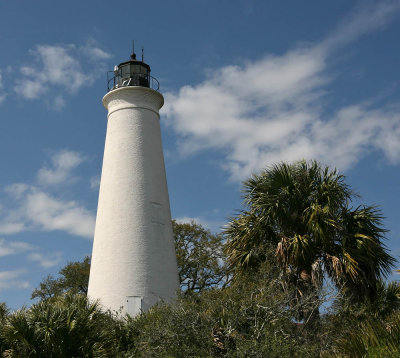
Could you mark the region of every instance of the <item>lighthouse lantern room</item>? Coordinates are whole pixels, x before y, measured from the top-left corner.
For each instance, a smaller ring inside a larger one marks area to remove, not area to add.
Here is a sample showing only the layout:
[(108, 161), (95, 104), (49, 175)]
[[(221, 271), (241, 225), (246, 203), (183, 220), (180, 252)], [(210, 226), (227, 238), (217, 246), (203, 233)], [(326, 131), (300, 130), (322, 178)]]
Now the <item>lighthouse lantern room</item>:
[(133, 52), (130, 57), (130, 61), (123, 62), (116, 66), (113, 71), (109, 71), (107, 74), (108, 91), (118, 88), (129, 86), (138, 86), (152, 88), (159, 91), (159, 84), (158, 80), (150, 75), (151, 70), (149, 65), (143, 61), (143, 49), (142, 51), (142, 60), (140, 61), (136, 59), (136, 54)]

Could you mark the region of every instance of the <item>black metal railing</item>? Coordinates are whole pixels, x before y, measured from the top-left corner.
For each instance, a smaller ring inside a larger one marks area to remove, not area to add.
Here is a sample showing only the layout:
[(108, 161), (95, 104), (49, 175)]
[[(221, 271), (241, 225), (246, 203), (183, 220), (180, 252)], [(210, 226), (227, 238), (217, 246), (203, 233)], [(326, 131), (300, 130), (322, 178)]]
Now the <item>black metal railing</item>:
[(149, 75), (141, 74), (132, 74), (129, 78), (125, 77), (125, 78), (119, 75), (115, 75), (115, 71), (107, 71), (107, 92), (118, 88), (130, 86), (138, 86), (150, 88), (157, 91), (159, 90), (159, 82), (156, 78)]

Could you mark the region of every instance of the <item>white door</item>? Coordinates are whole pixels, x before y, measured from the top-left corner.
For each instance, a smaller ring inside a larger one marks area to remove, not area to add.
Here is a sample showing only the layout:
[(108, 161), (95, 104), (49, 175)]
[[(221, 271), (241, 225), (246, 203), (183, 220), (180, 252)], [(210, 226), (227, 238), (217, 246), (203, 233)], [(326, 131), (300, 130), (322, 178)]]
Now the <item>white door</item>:
[(126, 313), (133, 317), (140, 313), (142, 310), (142, 298), (138, 296), (127, 296), (126, 299)]

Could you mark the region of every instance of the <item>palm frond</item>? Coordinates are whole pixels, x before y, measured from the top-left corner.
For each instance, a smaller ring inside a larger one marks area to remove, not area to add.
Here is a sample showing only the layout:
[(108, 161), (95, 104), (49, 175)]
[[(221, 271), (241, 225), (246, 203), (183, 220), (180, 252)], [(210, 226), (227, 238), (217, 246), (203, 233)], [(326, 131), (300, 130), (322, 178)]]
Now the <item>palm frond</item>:
[(383, 226), (383, 218), (379, 209), (371, 206), (361, 206), (354, 209), (350, 207), (351, 200), (357, 196), (345, 182), (345, 177), (335, 169), (323, 167), (316, 161), (307, 162), (303, 160), (292, 164), (282, 162), (269, 167), (243, 183), (243, 192), (246, 209), (231, 220), (224, 234), (227, 240), (226, 251), (232, 266), (254, 267), (267, 257), (263, 254), (267, 247), (274, 247), (276, 261), (285, 271), (290, 267), (298, 272), (304, 271), (311, 272), (314, 262), (323, 262), (322, 267), (333, 280), (339, 289), (343, 289), (354, 297), (366, 294), (373, 297), (378, 281), (389, 274), (395, 261), (384, 245), (386, 231)]

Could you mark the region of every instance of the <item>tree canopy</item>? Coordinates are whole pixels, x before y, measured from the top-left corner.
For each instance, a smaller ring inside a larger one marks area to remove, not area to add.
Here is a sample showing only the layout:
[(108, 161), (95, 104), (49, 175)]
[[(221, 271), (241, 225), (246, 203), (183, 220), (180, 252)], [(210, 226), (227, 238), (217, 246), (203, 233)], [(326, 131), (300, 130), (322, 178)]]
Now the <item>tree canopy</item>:
[[(367, 357), (374, 358), (398, 356), (400, 349), (400, 284), (383, 282), (394, 262), (384, 245), (385, 231), (380, 210), (374, 206), (353, 205), (359, 199), (339, 173), (317, 163), (304, 161), (292, 164), (280, 163), (267, 169), (244, 182), (245, 208), (229, 221), (223, 236), (215, 235), (199, 224), (173, 222), (181, 292), (171, 305), (161, 302), (136, 317), (116, 315), (86, 298), (90, 262), (88, 256), (82, 262), (71, 262), (59, 271), (59, 277), (47, 276), (32, 294), (39, 302), (11, 313), (5, 304), (0, 304), (0, 350), (3, 357), (261, 357), (330, 357)], [(327, 277), (336, 286), (335, 299), (319, 314), (319, 308), (327, 299), (323, 284)]]
[[(221, 235), (214, 235), (209, 230), (194, 222), (188, 223), (180, 223), (173, 220), (172, 222), (176, 251), (179, 277), (181, 289), (186, 293), (193, 292), (199, 292), (203, 290), (225, 285), (229, 280), (229, 275), (223, 252), (223, 239)], [(90, 268), (90, 258), (86, 257), (81, 261), (71, 262), (61, 269), (57, 278), (49, 274), (32, 293), (32, 298), (46, 299), (66, 293), (78, 293), (87, 294)]]
[[(302, 161), (292, 164), (280, 163), (270, 167), (244, 182), (244, 201), (246, 209), (231, 219), (225, 232), (228, 241), (226, 249), (231, 266), (240, 267), (256, 266), (261, 262), (268, 259), (275, 259), (290, 280), (296, 284), (300, 293), (306, 291), (311, 286), (317, 290), (322, 287), (324, 275), (328, 276), (334, 283), (338, 289), (357, 299), (366, 295), (372, 299), (376, 295), (378, 282), (389, 274), (395, 260), (388, 252), (383, 242), (386, 231), (382, 224), (382, 215), (378, 207), (362, 205), (353, 208), (351, 204), (357, 196), (345, 182), (345, 178), (334, 169), (323, 167), (317, 162)], [(271, 247), (275, 250), (272, 257), (267, 255)]]
[(87, 255), (82, 261), (70, 262), (59, 271), (59, 277), (55, 279), (52, 275), (48, 275), (32, 293), (32, 299), (36, 298), (43, 299), (48, 299), (61, 294), (68, 293), (76, 294), (78, 293), (87, 294), (90, 266), (90, 259)]
[(207, 229), (193, 221), (190, 223), (179, 223), (173, 220), (173, 228), (181, 289), (186, 292), (198, 292), (207, 289), (224, 285), (229, 281), (229, 274), (225, 262), (223, 250), (223, 241), (221, 235), (214, 235)]

